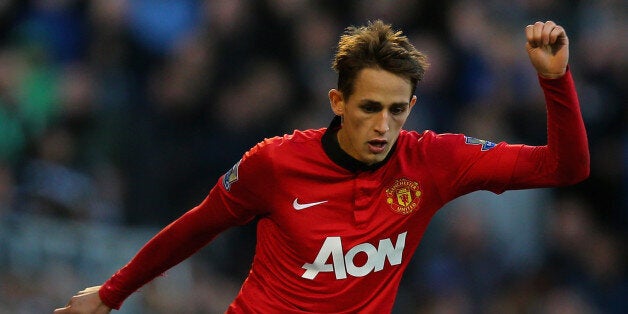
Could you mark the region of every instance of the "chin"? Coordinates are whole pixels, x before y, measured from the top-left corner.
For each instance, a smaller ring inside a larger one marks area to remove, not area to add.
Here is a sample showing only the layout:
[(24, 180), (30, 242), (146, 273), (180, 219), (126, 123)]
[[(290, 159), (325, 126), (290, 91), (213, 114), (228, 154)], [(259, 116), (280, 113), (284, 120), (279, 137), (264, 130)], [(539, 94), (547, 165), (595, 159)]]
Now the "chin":
[(366, 158), (363, 162), (370, 166), (371, 165), (378, 163), (384, 160), (385, 158), (385, 156), (381, 158), (378, 156), (374, 158), (373, 157), (369, 158)]

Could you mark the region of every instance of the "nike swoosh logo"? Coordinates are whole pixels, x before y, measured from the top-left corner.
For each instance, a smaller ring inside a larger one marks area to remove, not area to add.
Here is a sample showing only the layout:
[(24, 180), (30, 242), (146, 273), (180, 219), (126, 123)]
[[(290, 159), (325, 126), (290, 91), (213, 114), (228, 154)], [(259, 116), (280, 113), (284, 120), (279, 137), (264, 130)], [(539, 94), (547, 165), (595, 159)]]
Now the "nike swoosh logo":
[(295, 210), (300, 210), (304, 209), (318, 205), (328, 202), (327, 200), (323, 201), (316, 202), (310, 203), (306, 203), (302, 204), (298, 202), (298, 198), (295, 198), (292, 205)]

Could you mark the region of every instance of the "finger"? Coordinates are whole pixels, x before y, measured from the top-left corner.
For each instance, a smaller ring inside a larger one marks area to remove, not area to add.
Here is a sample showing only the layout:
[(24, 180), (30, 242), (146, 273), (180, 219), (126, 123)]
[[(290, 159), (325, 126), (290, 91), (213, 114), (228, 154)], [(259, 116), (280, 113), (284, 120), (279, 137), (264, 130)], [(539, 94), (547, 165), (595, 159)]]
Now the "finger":
[(533, 37), (534, 33), (534, 26), (532, 25), (527, 25), (525, 29), (525, 33), (527, 42), (533, 47), (536, 47)]
[(533, 31), (533, 42), (534, 42), (536, 46), (540, 46), (543, 44), (542, 41), (542, 33), (544, 25), (545, 24), (539, 21), (538, 21), (534, 24)]
[(55, 309), (53, 313), (54, 314), (61, 314), (66, 313), (69, 308), (69, 306), (65, 306), (67, 307), (59, 308)]
[(538, 21), (531, 25), (526, 26), (526, 37), (529, 45), (533, 48), (535, 48), (541, 46), (542, 44), (541, 36), (544, 24), (544, 23)]
[(558, 25), (556, 25), (552, 30), (550, 33), (549, 38), (550, 39), (549, 43), (552, 44), (553, 44), (557, 42), (561, 39), (567, 36), (566, 35), (564, 28)]
[[(556, 26), (556, 23), (552, 21), (548, 21), (543, 24), (543, 26), (541, 32), (541, 40), (544, 46), (550, 44), (551, 40), (550, 39), (550, 35), (553, 30)], [(555, 37), (554, 40), (552, 41), (555, 41)]]

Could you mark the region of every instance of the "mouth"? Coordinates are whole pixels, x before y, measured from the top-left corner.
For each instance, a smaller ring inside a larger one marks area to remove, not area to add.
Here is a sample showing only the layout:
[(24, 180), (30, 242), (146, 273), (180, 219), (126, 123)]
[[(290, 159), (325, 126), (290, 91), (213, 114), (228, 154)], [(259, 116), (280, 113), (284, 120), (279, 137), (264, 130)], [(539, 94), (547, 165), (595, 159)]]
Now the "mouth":
[(374, 139), (376, 140), (371, 140), (366, 143), (368, 143), (369, 151), (374, 154), (379, 154), (384, 152), (388, 143), (386, 140)]

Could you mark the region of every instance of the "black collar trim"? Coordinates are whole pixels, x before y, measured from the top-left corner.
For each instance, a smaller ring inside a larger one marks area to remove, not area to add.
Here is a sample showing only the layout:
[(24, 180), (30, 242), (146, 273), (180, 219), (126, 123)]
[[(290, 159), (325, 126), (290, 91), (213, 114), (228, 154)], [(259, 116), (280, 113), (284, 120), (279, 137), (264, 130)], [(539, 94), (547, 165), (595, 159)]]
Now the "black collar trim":
[(323, 148), (325, 152), (332, 161), (338, 165), (352, 172), (371, 171), (377, 170), (389, 160), (397, 146), (396, 142), (388, 155), (383, 161), (370, 165), (368, 165), (354, 158), (341, 149), (336, 135), (341, 126), (341, 120), (340, 116), (335, 116), (321, 139)]

